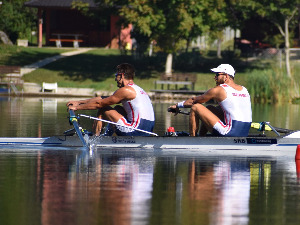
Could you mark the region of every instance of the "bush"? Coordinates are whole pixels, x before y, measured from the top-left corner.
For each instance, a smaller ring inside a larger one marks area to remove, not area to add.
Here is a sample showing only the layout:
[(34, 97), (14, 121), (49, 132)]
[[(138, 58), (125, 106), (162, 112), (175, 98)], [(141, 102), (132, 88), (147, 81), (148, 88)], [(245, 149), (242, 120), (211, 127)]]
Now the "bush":
[(247, 88), (251, 96), (252, 100), (257, 103), (276, 103), (281, 101), (288, 100), (292, 98), (292, 96), (290, 96), (292, 88), (292, 82), (281, 69), (277, 68), (269, 68), (271, 69), (258, 70), (254, 70), (249, 73), (246, 79), (247, 83)]
[(1, 29), (7, 34), (12, 42), (16, 42), (17, 38), (29, 38), (31, 33), (31, 29), (36, 29), (36, 19), (37, 9), (25, 7), (23, 4), (28, 0), (16, 0), (12, 1), (4, 1), (0, 11), (0, 25)]

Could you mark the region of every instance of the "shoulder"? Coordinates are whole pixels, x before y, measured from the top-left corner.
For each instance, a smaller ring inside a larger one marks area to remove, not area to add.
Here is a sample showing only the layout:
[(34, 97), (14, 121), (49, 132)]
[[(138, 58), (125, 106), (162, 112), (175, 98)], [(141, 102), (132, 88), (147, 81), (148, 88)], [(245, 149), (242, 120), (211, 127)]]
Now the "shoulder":
[(134, 90), (133, 85), (127, 85), (125, 86), (120, 88), (115, 91), (115, 93), (119, 92), (118, 93), (126, 92), (135, 91), (135, 88)]
[(218, 86), (212, 88), (208, 90), (205, 94), (210, 98), (212, 98), (219, 102), (223, 101), (227, 96), (227, 94), (223, 86), (218, 85)]
[(221, 85), (223, 86), (219, 85), (217, 86), (212, 88), (207, 91), (209, 93), (215, 94), (226, 91), (224, 89), (224, 84)]
[(119, 96), (121, 98), (125, 100), (131, 100), (135, 98), (136, 96), (136, 92), (134, 88), (130, 86), (127, 85), (115, 91), (113, 95), (115, 96)]
[(247, 89), (245, 87), (238, 84), (234, 84), (233, 88), (238, 91), (241, 91), (246, 90), (247, 92)]

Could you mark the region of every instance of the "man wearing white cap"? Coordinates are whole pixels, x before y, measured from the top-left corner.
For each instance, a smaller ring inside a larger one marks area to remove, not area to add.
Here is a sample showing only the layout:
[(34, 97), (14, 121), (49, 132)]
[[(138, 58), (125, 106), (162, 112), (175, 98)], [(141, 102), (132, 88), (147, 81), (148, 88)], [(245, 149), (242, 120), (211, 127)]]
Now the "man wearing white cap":
[[(189, 126), (190, 136), (196, 136), (199, 129), (199, 119), (202, 123), (199, 134), (201, 136), (205, 135), (208, 131), (212, 134), (218, 136), (247, 136), (251, 127), (252, 117), (251, 103), (250, 96), (246, 88), (234, 82), (235, 72), (234, 68), (228, 64), (222, 64), (210, 70), (215, 73), (216, 87), (210, 89), (202, 95), (188, 99), (188, 100), (178, 103), (169, 108), (177, 110), (175, 115), (179, 112), (179, 108), (191, 108)], [(210, 100), (214, 100), (218, 102), (219, 106), (217, 107), (210, 105), (206, 107), (201, 104), (209, 101)]]

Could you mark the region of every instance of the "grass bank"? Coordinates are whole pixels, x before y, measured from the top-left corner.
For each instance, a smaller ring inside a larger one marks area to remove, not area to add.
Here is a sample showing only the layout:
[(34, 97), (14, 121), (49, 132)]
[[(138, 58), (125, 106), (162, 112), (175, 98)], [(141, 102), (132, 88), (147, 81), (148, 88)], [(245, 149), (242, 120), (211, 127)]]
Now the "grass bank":
[[(154, 57), (146, 57), (142, 59), (136, 59), (134, 56), (130, 55), (121, 54), (119, 50), (101, 49), (95, 49), (88, 52), (59, 60), (33, 72), (24, 76), (24, 80), (27, 82), (34, 82), (38, 83), (47, 82), (58, 82), (59, 86), (64, 87), (85, 87), (92, 88), (99, 90), (113, 91), (117, 88), (114, 79), (115, 70), (117, 65), (124, 62), (130, 63), (134, 65), (136, 69), (136, 75), (135, 82), (143, 87), (147, 91), (148, 91), (154, 88), (154, 83), (164, 71), (165, 55), (158, 55)], [(209, 70), (205, 73), (195, 70), (176, 70), (182, 72), (189, 72), (196, 73), (199, 78), (195, 88), (200, 90), (205, 90), (215, 84), (214, 81)]]
[[(164, 72), (164, 67), (166, 56), (165, 54), (159, 53), (152, 57), (137, 58), (136, 56), (130, 54), (121, 54), (120, 50), (106, 49), (94, 49), (83, 54), (67, 57), (47, 65), (46, 66), (24, 76), (24, 81), (37, 83), (48, 82), (58, 82), (59, 87), (76, 87), (93, 88), (96, 90), (115, 91), (116, 87), (114, 77), (115, 69), (118, 64), (125, 62), (133, 64), (136, 69), (136, 77), (135, 82), (140, 85), (147, 91), (154, 89), (154, 80), (158, 79), (160, 74)], [(294, 76), (292, 80), (287, 79), (283, 68), (279, 68), (275, 61), (259, 60), (251, 61), (236, 57), (232, 54), (227, 54), (221, 60), (215, 57), (215, 52), (208, 52), (193, 51), (178, 54), (174, 56), (173, 64), (174, 72), (193, 73), (197, 75), (196, 90), (206, 90), (216, 85), (212, 74), (209, 69), (215, 67), (222, 63), (229, 63), (233, 65), (237, 71), (236, 82), (247, 87), (254, 101), (259, 102), (266, 102), (289, 101), (299, 89), (293, 88), (298, 85), (296, 81), (300, 79), (300, 67), (296, 62), (292, 63), (292, 68)], [(24, 65), (32, 63), (44, 58), (59, 54), (65, 51), (71, 51), (74, 49), (40, 48), (23, 48), (14, 46), (5, 48), (1, 47), (0, 64), (13, 65)], [(2, 53), (3, 48), (5, 50), (3, 55)]]
[(14, 45), (12, 46), (1, 44), (0, 45), (0, 65), (17, 66), (23, 66), (34, 63), (40, 60), (45, 58), (54, 56), (62, 53), (64, 52), (71, 51), (74, 49), (68, 49), (48, 48), (26, 47), (19, 47)]

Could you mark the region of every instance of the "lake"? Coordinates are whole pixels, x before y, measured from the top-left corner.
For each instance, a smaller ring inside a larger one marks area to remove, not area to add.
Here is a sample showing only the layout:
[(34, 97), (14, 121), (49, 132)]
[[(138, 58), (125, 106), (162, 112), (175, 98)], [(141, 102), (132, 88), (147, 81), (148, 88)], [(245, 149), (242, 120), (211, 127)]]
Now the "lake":
[[(19, 225), (29, 225), (106, 224), (151, 224), (155, 225), (162, 224), (199, 224), (203, 225), (224, 224), (300, 224), (300, 176), (297, 176), (294, 157), (283, 157), (209, 156), (205, 157), (194, 151), (172, 151), (129, 149), (100, 149), (93, 151), (86, 151), (81, 149), (31, 148), (16, 149), (9, 147), (0, 147), (0, 224)], [(66, 130), (72, 128), (67, 120), (68, 115), (65, 104), (69, 99), (31, 98), (10, 98), (2, 97), (0, 101), (0, 133), (1, 137), (43, 137), (62, 134)], [(253, 122), (269, 121), (273, 126), (294, 129), (300, 129), (299, 105), (253, 105)], [(154, 103), (156, 122), (154, 133), (163, 134), (170, 125), (178, 131), (188, 131), (188, 116), (183, 115), (173, 116), (165, 111), (171, 103)], [(90, 128), (93, 122), (81, 117), (80, 124), (85, 128)], [(81, 111), (81, 113), (94, 116), (93, 111)]]

